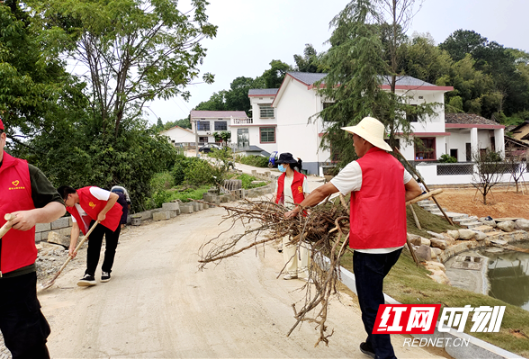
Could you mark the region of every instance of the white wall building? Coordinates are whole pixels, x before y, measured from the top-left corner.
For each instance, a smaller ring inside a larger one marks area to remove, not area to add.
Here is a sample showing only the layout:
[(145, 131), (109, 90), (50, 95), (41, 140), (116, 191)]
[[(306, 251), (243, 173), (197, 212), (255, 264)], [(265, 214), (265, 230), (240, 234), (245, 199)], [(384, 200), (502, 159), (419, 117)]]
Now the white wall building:
[(244, 111), (203, 111), (191, 110), (190, 119), (192, 127), (192, 131), (196, 136), (199, 146), (208, 143), (215, 143), (215, 139), (212, 133), (219, 132), (229, 131), (232, 133), (231, 142), (237, 141), (232, 130), (232, 126), (238, 124), (251, 122)]
[(185, 145), (194, 144), (195, 140), (195, 135), (191, 130), (183, 128), (179, 126), (175, 126), (167, 130), (161, 131), (160, 134), (163, 135), (168, 136), (171, 142), (175, 145)]
[[(407, 160), (416, 165), (430, 163), (438, 168), (437, 160), (444, 154), (455, 154), (459, 162), (466, 162), (469, 154), (487, 148), (504, 153), (504, 126), (485, 119), (476, 120), (473, 115), (460, 117), (456, 122), (445, 121), (444, 94), (454, 88), (450, 86), (436, 86), (410, 76), (398, 76), (396, 87), (396, 94), (408, 96), (410, 105), (426, 103), (437, 104), (434, 115), (420, 122), (410, 116), (413, 137), (422, 139), (423, 146), (418, 146), (413, 143), (408, 144), (401, 138), (400, 150)], [(278, 153), (289, 152), (303, 160), (303, 168), (312, 174), (322, 174), (322, 169), (332, 164), (329, 151), (320, 149), (322, 136), (325, 131), (321, 118), (316, 115), (323, 110), (324, 102), (313, 86), (315, 82), (324, 78), (327, 74), (288, 72), (272, 103), (277, 121), (276, 139)], [(444, 183), (444, 178), (440, 179), (436, 168), (436, 174), (425, 179), (427, 183), (436, 184)], [(388, 83), (382, 85), (383, 89), (390, 90)], [(465, 181), (452, 183), (469, 183)]]

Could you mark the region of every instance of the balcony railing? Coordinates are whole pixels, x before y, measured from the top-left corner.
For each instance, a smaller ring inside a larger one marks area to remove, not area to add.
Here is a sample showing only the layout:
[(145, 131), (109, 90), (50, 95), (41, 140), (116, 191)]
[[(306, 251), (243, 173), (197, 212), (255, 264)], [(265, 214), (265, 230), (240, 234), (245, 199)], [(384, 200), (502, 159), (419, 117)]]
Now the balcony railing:
[(236, 125), (249, 124), (253, 124), (253, 120), (252, 118), (249, 118), (245, 119), (233, 119), (233, 124)]

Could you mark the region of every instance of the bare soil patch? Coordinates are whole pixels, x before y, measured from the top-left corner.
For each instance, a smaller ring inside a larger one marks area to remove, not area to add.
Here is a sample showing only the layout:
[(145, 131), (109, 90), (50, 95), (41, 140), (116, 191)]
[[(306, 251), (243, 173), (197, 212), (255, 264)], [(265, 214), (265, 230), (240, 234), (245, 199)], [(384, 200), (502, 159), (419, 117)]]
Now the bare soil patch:
[(493, 188), (491, 193), (487, 195), (487, 205), (483, 204), (483, 200), (482, 195), (473, 188), (458, 189), (456, 188), (443, 188), (443, 193), (436, 197), (441, 206), (449, 211), (463, 213), (480, 217), (490, 216), (494, 218), (516, 217), (529, 219), (529, 193), (526, 191), (524, 196), (521, 192), (516, 193), (514, 188), (497, 187), (499, 188)]

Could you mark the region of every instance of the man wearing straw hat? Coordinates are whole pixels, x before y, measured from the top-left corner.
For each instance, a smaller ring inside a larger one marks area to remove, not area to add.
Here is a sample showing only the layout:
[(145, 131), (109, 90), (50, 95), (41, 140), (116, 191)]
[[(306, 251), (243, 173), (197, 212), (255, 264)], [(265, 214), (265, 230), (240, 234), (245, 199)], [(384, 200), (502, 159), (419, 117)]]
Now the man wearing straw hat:
[(406, 208), (405, 203), (421, 194), (421, 190), (417, 183), (398, 161), (388, 153), (392, 149), (384, 140), (384, 125), (375, 118), (366, 117), (355, 126), (341, 128), (352, 134), (355, 150), (359, 159), (350, 163), (335, 177), (328, 183), (316, 189), (292, 211), (287, 213), (287, 218), (298, 214), (301, 207), (314, 206), (333, 193), (339, 192), (344, 195), (351, 193), (350, 210), (350, 226), (349, 245), (354, 250), (353, 263), (357, 293), (367, 337), (366, 341), (360, 344), (360, 350), (371, 357), (383, 359), (396, 358), (388, 334), (372, 334), (379, 305), (384, 304), (383, 287), (383, 280), (398, 259), (406, 240)]
[(53, 186), (40, 170), (23, 160), (11, 156), (4, 151), (7, 139), (3, 122), (0, 117), (0, 227), (6, 223), (4, 217), (7, 212), (16, 216), (10, 223), (12, 227), (0, 240), (0, 327), (6, 347), (10, 350), (13, 358), (50, 358), (46, 344), (50, 332), (50, 328), (40, 309), (40, 305), (36, 293), (36, 284), (37, 280), (35, 262), (38, 253), (35, 244), (35, 224), (52, 222), (65, 214), (66, 210), (61, 198)]

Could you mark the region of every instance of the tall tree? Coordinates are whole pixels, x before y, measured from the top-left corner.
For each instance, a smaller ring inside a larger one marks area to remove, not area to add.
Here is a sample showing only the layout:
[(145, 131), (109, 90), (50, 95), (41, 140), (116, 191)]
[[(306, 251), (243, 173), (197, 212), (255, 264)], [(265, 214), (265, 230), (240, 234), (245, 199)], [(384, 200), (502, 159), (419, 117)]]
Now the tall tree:
[(296, 66), (295, 70), (301, 72), (318, 73), (322, 73), (326, 71), (321, 61), (322, 54), (318, 54), (314, 48), (312, 44), (306, 44), (304, 50), (303, 55), (294, 55), (294, 59)]
[[(158, 98), (167, 99), (180, 94), (186, 99), (190, 95), (185, 89), (199, 74), (198, 67), (206, 53), (201, 40), (216, 36), (217, 27), (209, 23), (206, 13), (207, 0), (190, 0), (194, 9), (186, 14), (177, 8), (177, 2), (172, 0), (120, 0), (104, 2), (93, 0), (82, 1), (60, 0), (51, 0), (44, 2), (36, 0), (28, 0), (28, 4), (35, 10), (43, 22), (42, 27), (55, 26), (55, 30), (49, 38), (50, 50), (65, 53), (72, 59), (84, 65), (88, 70), (87, 80), (90, 84), (90, 100), (92, 109), (97, 113), (101, 121), (100, 126), (104, 132), (112, 132), (117, 138), (121, 123), (128, 118), (137, 118), (141, 116), (144, 103)], [(207, 72), (203, 77), (204, 81), (209, 83), (213, 81), (213, 76)]]
[(478, 48), (484, 47), (488, 40), (484, 37), (474, 31), (465, 30), (459, 29), (451, 34), (443, 43), (439, 44), (439, 48), (448, 52), (452, 58), (456, 62), (461, 60), (468, 54), (474, 55), (474, 51)]
[[(64, 114), (61, 109), (61, 104), (79, 96), (81, 85), (65, 71), (65, 63), (58, 58), (45, 53), (47, 44), (44, 40), (52, 30), (35, 26), (26, 6), (21, 7), (19, 1), (13, 0), (0, 1), (0, 115), (6, 124), (6, 130), (9, 138), (13, 141), (20, 143), (17, 136), (33, 137), (44, 126), (51, 126), (51, 121)], [(75, 107), (71, 102), (68, 106)]]
[(272, 60), (270, 63), (271, 68), (265, 71), (264, 72), (261, 77), (264, 81), (264, 88), (279, 88), (287, 72), (291, 71), (291, 67), (287, 64), (279, 60)]
[(434, 115), (434, 105), (430, 104), (411, 106), (407, 104), (407, 98), (394, 93), (382, 90), (383, 75), (392, 74), (391, 69), (386, 60), (386, 55), (378, 26), (373, 26), (374, 21), (380, 19), (375, 2), (368, 0), (353, 0), (330, 22), (335, 29), (330, 39), (331, 47), (324, 58), (325, 64), (329, 69), (327, 76), (320, 82), (326, 86), (317, 86), (320, 96), (330, 103), (320, 114), (327, 130), (321, 145), (325, 148), (330, 148), (335, 158), (345, 164), (356, 158), (352, 142), (341, 128), (356, 124), (365, 116), (373, 116), (383, 122), (389, 135), (388, 139), (392, 147), (396, 146), (396, 135), (398, 131), (409, 135), (411, 127), (405, 113), (413, 113), (421, 121), (428, 115)]
[(248, 95), (249, 89), (253, 88), (254, 81), (252, 78), (241, 76), (234, 79), (230, 86), (230, 90), (227, 91), (225, 95), (226, 103), (226, 109), (234, 111), (245, 111), (249, 115), (251, 108), (250, 101)]

